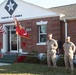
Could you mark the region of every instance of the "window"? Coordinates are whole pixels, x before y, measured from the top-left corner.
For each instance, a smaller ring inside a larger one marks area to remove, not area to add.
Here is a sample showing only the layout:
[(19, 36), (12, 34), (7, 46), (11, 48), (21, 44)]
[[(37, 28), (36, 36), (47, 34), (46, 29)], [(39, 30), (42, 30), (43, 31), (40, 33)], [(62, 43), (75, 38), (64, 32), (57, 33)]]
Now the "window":
[(41, 25), (37, 28), (39, 28), (39, 43), (42, 42), (46, 42), (46, 25)]
[(38, 27), (37, 25), (38, 29), (38, 41), (37, 45), (45, 45), (46, 43), (46, 33), (47, 35), (46, 27), (47, 21), (39, 21), (41, 22), (37, 22)]

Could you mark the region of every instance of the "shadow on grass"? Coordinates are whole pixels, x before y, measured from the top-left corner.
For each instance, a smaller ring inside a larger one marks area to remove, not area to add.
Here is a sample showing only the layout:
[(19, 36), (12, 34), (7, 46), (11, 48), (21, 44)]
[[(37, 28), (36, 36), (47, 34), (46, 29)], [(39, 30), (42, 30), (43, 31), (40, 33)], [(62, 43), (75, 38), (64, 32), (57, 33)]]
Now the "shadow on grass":
[[(0, 66), (0, 75), (3, 74), (4, 75), (8, 74), (6, 75), (15, 75), (13, 74), (17, 75), (21, 75), (19, 74), (24, 75), (70, 75), (65, 72), (65, 68), (63, 67), (59, 67), (56, 69), (52, 71), (48, 70), (48, 69), (47, 65), (34, 64), (24, 63), (13, 63), (15, 64), (4, 66)], [(75, 68), (75, 70), (76, 70), (76, 69)], [(75, 73), (76, 75), (76, 72)]]
[(37, 64), (33, 64), (23, 63), (15, 63), (15, 64), (4, 66), (0, 66), (0, 74), (7, 74), (5, 73), (11, 74), (9, 73), (14, 74), (20, 74), (24, 73), (28, 74), (29, 72), (30, 75), (33, 74), (41, 74), (45, 72), (47, 72), (47, 66)]

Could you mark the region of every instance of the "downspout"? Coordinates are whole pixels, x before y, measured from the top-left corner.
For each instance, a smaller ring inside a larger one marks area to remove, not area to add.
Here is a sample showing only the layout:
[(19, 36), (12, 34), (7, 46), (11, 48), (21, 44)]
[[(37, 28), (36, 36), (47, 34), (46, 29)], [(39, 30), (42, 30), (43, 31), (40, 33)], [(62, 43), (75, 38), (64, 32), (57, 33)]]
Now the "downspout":
[(65, 25), (65, 41), (67, 37), (67, 31), (68, 33), (67, 28), (67, 23), (66, 19), (64, 19)]

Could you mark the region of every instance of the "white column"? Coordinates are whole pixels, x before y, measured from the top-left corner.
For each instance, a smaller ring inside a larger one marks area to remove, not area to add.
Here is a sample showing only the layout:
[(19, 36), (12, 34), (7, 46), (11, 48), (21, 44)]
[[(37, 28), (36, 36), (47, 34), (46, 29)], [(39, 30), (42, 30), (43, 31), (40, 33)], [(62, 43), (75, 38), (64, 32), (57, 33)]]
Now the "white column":
[(21, 37), (19, 35), (19, 52), (22, 53), (21, 44)]
[(64, 18), (65, 26), (65, 41), (68, 34), (66, 33), (68, 32), (67, 29), (67, 22)]
[[(8, 50), (7, 51), (8, 47), (7, 42), (8, 42), (7, 37), (7, 32), (5, 35), (3, 32), (3, 49), (1, 51), (2, 53), (6, 53)], [(4, 30), (7, 31), (5, 26), (3, 26)]]

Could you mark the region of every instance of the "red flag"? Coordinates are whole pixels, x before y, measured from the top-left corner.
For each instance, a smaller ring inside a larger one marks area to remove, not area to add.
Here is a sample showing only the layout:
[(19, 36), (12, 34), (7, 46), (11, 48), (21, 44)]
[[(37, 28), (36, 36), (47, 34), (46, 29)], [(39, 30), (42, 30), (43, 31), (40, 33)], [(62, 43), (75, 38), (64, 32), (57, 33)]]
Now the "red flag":
[(17, 20), (18, 19), (14, 18), (15, 19), (16, 29), (16, 34), (18, 34), (20, 36), (24, 37), (28, 37), (28, 33), (26, 31)]
[(16, 28), (16, 34), (20, 35), (19, 34), (19, 28), (20, 30), (19, 26), (19, 23), (15, 17), (14, 17)]
[(5, 29), (4, 31), (3, 25), (0, 24), (0, 33), (2, 33), (6, 34)]
[(24, 42), (22, 42), (22, 47), (25, 47), (26, 45), (26, 43)]

